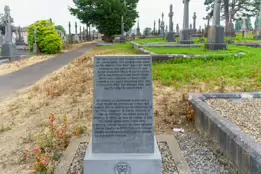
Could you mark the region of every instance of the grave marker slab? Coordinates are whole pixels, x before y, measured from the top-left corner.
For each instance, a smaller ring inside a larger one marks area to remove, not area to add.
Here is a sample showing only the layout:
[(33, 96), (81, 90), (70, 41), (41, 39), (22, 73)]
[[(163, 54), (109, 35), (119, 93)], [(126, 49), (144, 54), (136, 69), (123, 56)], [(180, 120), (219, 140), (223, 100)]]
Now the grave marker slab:
[[(92, 138), (84, 159), (84, 174), (147, 174), (161, 174), (161, 157), (154, 135), (153, 91), (152, 83), (152, 58), (149, 54), (144, 56), (95, 56), (94, 61), (94, 93), (93, 116), (93, 127)], [(120, 171), (121, 166), (125, 170)]]
[(167, 35), (167, 38), (168, 42), (175, 42), (176, 41), (175, 36), (175, 34), (173, 28), (174, 23), (173, 22), (173, 17), (174, 13), (173, 10), (173, 6), (171, 3), (170, 7), (169, 20), (169, 31)]

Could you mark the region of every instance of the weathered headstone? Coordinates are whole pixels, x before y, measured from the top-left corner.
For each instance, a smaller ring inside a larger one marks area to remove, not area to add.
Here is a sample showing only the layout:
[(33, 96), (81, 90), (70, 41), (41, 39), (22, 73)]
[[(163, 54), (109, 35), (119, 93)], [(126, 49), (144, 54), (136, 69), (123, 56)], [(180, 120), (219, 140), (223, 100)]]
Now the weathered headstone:
[(228, 44), (224, 43), (224, 27), (220, 25), (220, 6), (221, 0), (215, 0), (214, 5), (213, 23), (211, 27), (209, 28), (208, 35), (208, 43), (206, 44), (206, 48), (210, 50), (220, 50), (227, 49), (227, 45)]
[(190, 29), (192, 29), (192, 24), (190, 24)]
[(170, 7), (169, 20), (169, 31), (167, 35), (167, 38), (168, 42), (174, 42), (176, 41), (175, 36), (175, 34), (173, 28), (174, 25), (173, 20), (174, 13), (173, 10), (173, 6), (171, 3)]
[(192, 20), (193, 18), (193, 33), (197, 33), (196, 24), (196, 18), (197, 20), (196, 12), (194, 12), (193, 16)]
[(176, 33), (180, 34), (179, 33), (179, 25), (177, 23), (176, 28)]
[(156, 21), (154, 21), (153, 34), (156, 35)]
[(137, 28), (136, 35), (137, 39), (140, 39), (141, 36), (139, 24), (139, 20), (137, 24)]
[(34, 40), (33, 49), (33, 53), (37, 54), (41, 52), (40, 51), (37, 43), (37, 28), (35, 28), (34, 31)]
[(242, 32), (242, 36), (245, 40), (246, 38), (246, 33), (247, 29), (246, 24), (246, 20), (244, 17), (242, 20), (242, 30), (241, 28)]
[(1, 48), (4, 42), (4, 37), (2, 36), (2, 32), (0, 30), (0, 46)]
[(254, 37), (255, 40), (261, 40), (261, 3), (260, 5), (259, 18), (258, 23), (258, 27), (256, 33)]
[(3, 17), (2, 16), (2, 20), (5, 25), (5, 37), (4, 44), (2, 46), (1, 55), (0, 59), (7, 59), (11, 60), (16, 58), (18, 56), (17, 53), (16, 45), (12, 42), (12, 28), (11, 24), (13, 21), (13, 19), (10, 14), (10, 10), (9, 6), (5, 6), (5, 13)]
[(234, 29), (234, 25), (232, 21), (232, 14), (231, 9), (229, 15), (229, 20), (226, 32), (226, 36), (231, 37), (235, 37), (236, 35)]
[(161, 35), (163, 40), (164, 40), (165, 34), (164, 29), (165, 31), (164, 17), (164, 13), (162, 13), (162, 17), (161, 26)]
[(18, 37), (16, 39), (16, 45), (26, 45), (22, 36), (21, 32), (21, 28), (20, 25), (17, 29), (17, 33)]
[(84, 159), (84, 174), (162, 174), (161, 168), (162, 164), (161, 155), (158, 148), (154, 134), (153, 94), (152, 81), (152, 59), (149, 54), (144, 56), (95, 56), (94, 61), (94, 86), (93, 117), (93, 128), (91, 141)]
[(183, 0), (184, 6), (183, 24), (183, 28), (180, 33), (180, 44), (193, 44), (194, 42), (191, 38), (192, 31), (189, 27), (189, 1), (191, 0)]
[(81, 43), (82, 41), (82, 29), (80, 25), (80, 27), (79, 40)]
[(126, 39), (124, 35), (124, 18), (122, 14), (121, 21), (121, 32), (120, 43), (124, 43), (125, 45)]
[(205, 23), (204, 27), (205, 33), (204, 32), (204, 37), (208, 37), (208, 30), (210, 26), (210, 21), (211, 17), (209, 13), (205, 18), (202, 19), (207, 20), (207, 26)]
[(72, 44), (73, 43), (71, 29), (71, 23), (69, 21), (69, 33), (68, 37), (70, 37), (68, 39), (70, 44)]
[(161, 22), (159, 18), (158, 23), (158, 35), (162, 34), (161, 33)]

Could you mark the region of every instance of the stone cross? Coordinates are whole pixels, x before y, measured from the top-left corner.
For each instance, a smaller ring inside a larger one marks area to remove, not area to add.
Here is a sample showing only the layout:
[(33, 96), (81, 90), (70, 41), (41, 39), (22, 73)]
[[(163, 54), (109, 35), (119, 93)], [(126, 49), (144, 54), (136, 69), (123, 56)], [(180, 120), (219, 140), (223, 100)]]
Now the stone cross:
[(159, 18), (158, 23), (158, 33), (160, 36), (161, 31), (160, 27), (161, 29), (161, 20)]
[(122, 14), (121, 19), (121, 35), (123, 38), (124, 32), (124, 18)]
[(37, 32), (37, 29), (35, 27), (34, 30), (34, 41), (36, 45)]
[(164, 31), (165, 27), (164, 20), (164, 13), (162, 13), (162, 19), (161, 24), (161, 28), (162, 32), (161, 30), (162, 34), (162, 38), (164, 39)]
[(3, 20), (4, 25), (5, 23), (5, 43), (12, 43), (12, 30), (11, 23), (13, 22), (13, 18), (11, 18), (10, 14), (10, 10), (9, 6), (5, 6), (5, 15), (4, 15), (2, 20)]
[(71, 28), (71, 24), (69, 20), (69, 43), (73, 42), (72, 41)]
[(75, 22), (75, 33), (77, 36), (77, 22)]
[(196, 21), (197, 15), (196, 17), (196, 12), (194, 12), (193, 19), (193, 29), (196, 29)]
[(85, 27), (83, 25), (83, 37), (82, 35), (84, 41), (85, 39)]
[(207, 27), (205, 24), (205, 28), (210, 26), (210, 23), (209, 25), (211, 17), (209, 13), (205, 18), (202, 19), (207, 20)]
[(221, 0), (215, 0), (214, 4), (214, 8), (213, 19), (212, 25), (220, 25), (220, 9), (221, 11), (220, 6)]
[(183, 22), (183, 29), (188, 28), (189, 28), (189, 1), (191, 0), (183, 0), (184, 6)]
[(179, 33), (179, 25), (177, 23), (176, 28), (176, 33)]
[(153, 34), (156, 34), (156, 21), (154, 21), (153, 32)]
[(82, 29), (80, 25), (80, 35), (79, 38), (81, 42), (82, 40)]
[(169, 20), (169, 32), (173, 32), (173, 14), (174, 16), (173, 10), (173, 6), (171, 3), (170, 7)]
[(192, 29), (192, 24), (190, 24), (190, 29)]

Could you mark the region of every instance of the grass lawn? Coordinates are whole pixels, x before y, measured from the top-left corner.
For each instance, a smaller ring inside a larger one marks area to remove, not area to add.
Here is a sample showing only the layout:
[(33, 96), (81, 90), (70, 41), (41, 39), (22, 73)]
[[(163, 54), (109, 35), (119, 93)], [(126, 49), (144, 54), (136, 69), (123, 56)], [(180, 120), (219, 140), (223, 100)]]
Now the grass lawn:
[(229, 45), (227, 50), (213, 51), (204, 49), (203, 46), (200, 48), (165, 48), (167, 47), (159, 48), (144, 48), (147, 50), (154, 53), (161, 54), (189, 54), (194, 55), (211, 54), (235, 54), (239, 52), (244, 52), (244, 50), (242, 47), (241, 49), (235, 46), (231, 45)]
[(147, 38), (149, 39), (144, 39), (136, 40), (133, 42), (140, 44), (163, 44), (174, 43), (178, 43), (176, 42), (167, 42), (166, 38), (165, 40), (162, 40), (162, 38)]

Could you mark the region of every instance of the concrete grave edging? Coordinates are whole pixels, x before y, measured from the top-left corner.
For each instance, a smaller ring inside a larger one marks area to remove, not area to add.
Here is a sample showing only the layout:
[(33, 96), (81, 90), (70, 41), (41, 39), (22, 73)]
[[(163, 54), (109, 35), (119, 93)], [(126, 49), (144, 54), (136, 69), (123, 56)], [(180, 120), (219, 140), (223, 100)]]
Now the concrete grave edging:
[(220, 54), (214, 55), (216, 54), (211, 55), (205, 54), (207, 55), (196, 55), (178, 54), (157, 54), (144, 49), (143, 47), (144, 46), (134, 42), (131, 42), (132, 45), (134, 49), (135, 49), (141, 53), (144, 54), (150, 54), (152, 57), (153, 62), (163, 62), (171, 60), (180, 59), (188, 59), (205, 58), (212, 57), (217, 56), (215, 57), (224, 56), (238, 56), (238, 57), (246, 55), (247, 54), (239, 52), (238, 54)]
[(204, 132), (204, 134), (217, 143), (221, 150), (230, 161), (238, 168), (238, 172), (241, 174), (251, 173), (252, 174), (261, 174), (261, 145), (249, 136), (244, 133), (239, 127), (227, 119), (221, 116), (212, 108), (204, 100), (211, 99), (219, 98), (230, 99), (253, 98), (261, 98), (261, 92), (257, 92), (255, 93), (229, 93), (221, 94), (223, 93), (203, 94), (198, 93), (194, 94), (189, 94), (189, 101), (193, 106), (195, 110), (195, 123), (196, 127), (200, 132)]
[[(168, 146), (173, 157), (175, 161), (175, 163), (179, 173), (182, 174), (191, 174), (191, 172), (187, 162), (182, 153), (181, 149), (180, 149), (177, 141), (174, 136), (175, 135), (156, 135), (157, 142), (158, 141), (163, 142), (167, 142)], [(80, 143), (84, 142), (88, 142), (90, 141), (90, 137), (86, 136), (81, 136), (83, 137), (74, 137), (69, 145), (63, 154), (62, 158), (61, 158), (59, 163), (55, 171), (55, 174), (66, 174), (69, 169), (69, 168), (77, 150)]]

